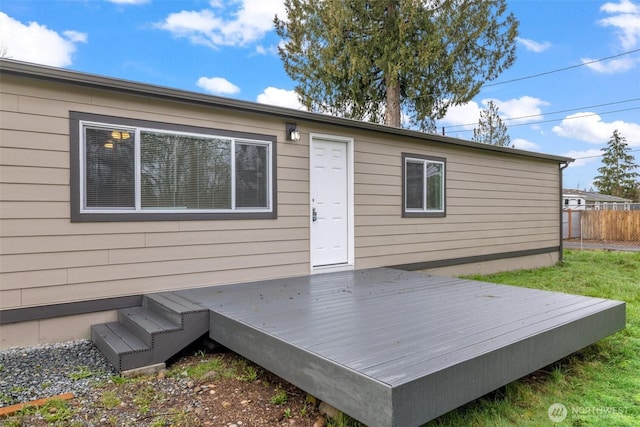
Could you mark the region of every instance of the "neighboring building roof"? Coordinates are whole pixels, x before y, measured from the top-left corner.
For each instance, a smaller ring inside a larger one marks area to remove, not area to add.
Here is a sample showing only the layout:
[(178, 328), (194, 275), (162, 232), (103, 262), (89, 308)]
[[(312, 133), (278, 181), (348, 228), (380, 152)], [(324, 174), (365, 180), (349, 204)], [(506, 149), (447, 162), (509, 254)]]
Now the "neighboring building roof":
[(221, 97), (108, 77), (5, 59), (0, 59), (0, 74), (5, 75), (13, 75), (105, 90), (123, 92), (158, 98), (228, 109), (256, 114), (265, 114), (284, 118), (288, 120), (294, 119), (366, 130), (394, 135), (414, 138), (425, 141), (435, 142), (475, 149), (505, 153), (520, 156), (556, 161), (560, 163), (570, 163), (574, 159), (567, 157), (559, 156), (485, 144), (413, 130), (391, 127), (379, 124), (354, 120), (287, 108)]
[(616, 202), (621, 203), (630, 202), (633, 200), (620, 197), (602, 194), (597, 192), (589, 191), (585, 191), (574, 189), (563, 189), (563, 197), (577, 197), (584, 198), (587, 203), (602, 202)]

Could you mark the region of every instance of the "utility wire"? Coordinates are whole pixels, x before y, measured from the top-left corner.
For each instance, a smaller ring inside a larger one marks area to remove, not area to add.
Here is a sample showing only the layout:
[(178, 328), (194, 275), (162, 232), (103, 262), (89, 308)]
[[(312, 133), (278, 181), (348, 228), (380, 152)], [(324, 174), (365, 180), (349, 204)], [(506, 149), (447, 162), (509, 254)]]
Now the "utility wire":
[[(487, 87), (505, 84), (534, 78), (546, 75), (564, 71), (615, 58), (634, 53), (640, 52), (640, 48), (615, 55), (582, 63), (580, 64), (549, 71), (532, 75), (522, 77), (494, 83), (486, 84), (482, 87)], [(638, 98), (627, 100), (577, 108), (557, 111), (546, 113), (548, 115), (558, 114), (572, 111), (576, 111), (589, 108), (594, 108), (640, 100)], [(538, 116), (542, 116), (545, 114), (540, 114), (536, 115), (532, 115), (503, 119), (503, 121), (524, 119)], [(535, 122), (531, 122), (523, 124), (514, 124), (510, 126), (517, 126), (550, 122), (559, 121), (559, 119), (550, 120)], [(478, 123), (468, 123), (470, 124), (453, 125), (443, 127), (443, 133), (445, 128), (448, 129), (475, 125)], [(618, 112), (633, 110), (634, 109), (629, 109), (599, 113), (602, 114), (608, 114)], [(454, 130), (454, 132), (468, 132), (473, 130)], [(579, 116), (582, 117), (588, 117), (596, 114), (589, 114), (591, 115)]]
[[(574, 160), (586, 159), (593, 158), (601, 157), (606, 153), (601, 153), (603, 154), (593, 155), (591, 156), (575, 157)], [(633, 150), (629, 150), (629, 152), (636, 152), (640, 151), (640, 149), (631, 149)]]
[[(640, 107), (635, 107), (631, 108), (623, 109), (604, 112), (595, 113), (591, 113), (574, 117), (567, 117), (560, 119), (553, 119), (522, 123), (512, 124), (507, 127), (525, 126), (544, 123), (555, 122), (566, 120), (580, 119), (582, 118), (610, 114), (621, 112), (636, 110), (640, 109)], [(467, 132), (471, 132), (475, 129), (463, 129), (459, 130), (454, 130), (453, 133)], [(475, 123), (470, 125), (468, 126), (475, 125)], [(449, 128), (445, 127), (447, 129)]]
[(640, 52), (640, 49), (637, 49), (625, 52), (616, 55), (581, 63), (583, 64), (579, 64), (558, 69), (549, 71), (527, 76), (483, 85), (483, 87), (490, 87), (534, 78), (559, 72), (565, 71), (576, 68), (589, 65), (595, 63), (600, 62), (630, 54)]
[(640, 109), (640, 107), (634, 107), (632, 108), (622, 109), (604, 112), (596, 113), (591, 113), (579, 116), (573, 117), (567, 117), (560, 119), (552, 119), (534, 122), (520, 123), (508, 125), (511, 127), (528, 125), (535, 124), (552, 122), (568, 120), (579, 119), (586, 117), (589, 117), (609, 114), (629, 111), (636, 110)]
[[(551, 115), (569, 112), (574, 111), (582, 110), (590, 108), (595, 108), (625, 103), (632, 102), (640, 100), (640, 98), (636, 98), (632, 99), (626, 100), (606, 103), (576, 108), (561, 110), (550, 112), (538, 114), (523, 116), (508, 118), (500, 119), (504, 122), (512, 120), (518, 120), (527, 118), (538, 117), (546, 115)], [(445, 127), (449, 129), (460, 127), (471, 126), (477, 125), (477, 121), (473, 123), (447, 126)]]

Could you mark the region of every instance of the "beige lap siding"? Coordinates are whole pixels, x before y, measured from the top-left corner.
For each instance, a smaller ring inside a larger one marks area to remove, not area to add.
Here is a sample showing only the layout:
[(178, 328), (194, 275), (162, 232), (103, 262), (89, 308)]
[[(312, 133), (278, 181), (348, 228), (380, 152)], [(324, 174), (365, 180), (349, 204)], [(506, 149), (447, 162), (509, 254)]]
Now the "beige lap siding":
[[(539, 249), (559, 246), (559, 164), (542, 160), (518, 158), (504, 154), (461, 149), (457, 147), (448, 148), (445, 144), (412, 143), (368, 138), (364, 137), (356, 143), (355, 163), (356, 265), (361, 268), (417, 263)], [(401, 152), (446, 158), (446, 218), (401, 218)]]
[[(295, 144), (285, 143), (283, 121), (253, 114), (242, 115), (222, 109), (153, 99), (148, 97), (64, 85), (3, 75), (1, 88), (0, 173), (0, 309), (26, 307), (136, 294), (155, 291), (305, 274), (309, 273), (308, 198), (308, 147), (306, 139)], [(278, 218), (265, 220), (174, 221), (70, 223), (69, 156), (69, 110), (113, 116), (277, 136)]]

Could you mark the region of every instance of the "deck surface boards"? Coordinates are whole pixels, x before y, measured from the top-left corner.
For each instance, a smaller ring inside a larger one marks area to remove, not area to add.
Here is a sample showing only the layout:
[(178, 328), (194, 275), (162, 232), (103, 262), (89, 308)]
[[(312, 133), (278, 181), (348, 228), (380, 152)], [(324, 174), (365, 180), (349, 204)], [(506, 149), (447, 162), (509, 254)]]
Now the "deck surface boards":
[[(395, 377), (399, 371), (407, 374), (403, 382), (413, 379), (425, 374), (436, 372), (448, 365), (454, 365), (501, 348), (508, 346), (539, 335), (554, 328), (566, 325), (579, 318), (586, 317), (594, 313), (594, 306), (572, 313), (566, 313), (559, 317), (551, 318), (518, 330), (509, 332), (503, 335), (488, 337), (487, 339), (471, 342), (466, 346), (456, 346), (429, 359), (423, 359), (418, 353), (394, 360), (392, 364), (386, 363), (383, 371), (371, 368), (362, 370), (368, 374), (384, 380), (389, 377)], [(573, 349), (570, 353), (579, 349), (580, 347)], [(394, 380), (391, 384), (397, 384)]]
[[(357, 341), (336, 343), (332, 341), (331, 346), (323, 345), (315, 347), (319, 351), (331, 353), (336, 360), (346, 364), (356, 364), (361, 369), (381, 362), (396, 363), (407, 357), (411, 357), (416, 352), (422, 360), (427, 357), (436, 357), (446, 352), (458, 349), (490, 339), (502, 336), (507, 333), (522, 331), (529, 324), (538, 323), (535, 316), (528, 319), (521, 318), (505, 323), (499, 321), (487, 320), (470, 325), (466, 325), (458, 319), (446, 329), (432, 325), (422, 328), (418, 322), (400, 333), (375, 334), (374, 332), (367, 334), (369, 341), (361, 339)], [(358, 345), (360, 352), (355, 355), (344, 346)], [(381, 345), (384, 341), (389, 345)], [(362, 358), (361, 354), (367, 355)]]
[[(558, 327), (576, 319), (576, 315), (583, 316), (593, 313), (593, 304), (575, 312), (567, 313), (537, 322), (518, 329), (495, 329), (483, 334), (470, 337), (464, 336), (447, 346), (442, 346), (426, 352), (421, 351), (417, 347), (412, 351), (408, 348), (404, 353), (400, 351), (395, 351), (387, 357), (381, 359), (378, 364), (368, 364), (364, 366), (358, 366), (359, 370), (368, 375), (378, 378), (386, 382), (386, 378), (395, 377), (400, 372), (408, 378), (417, 376), (422, 373), (431, 373), (440, 369), (447, 364), (458, 363), (520, 341), (545, 331), (552, 327)], [(352, 366), (358, 365), (355, 361), (348, 364)]]
[[(288, 334), (307, 327), (307, 323), (302, 325), (295, 321), (300, 318), (307, 318), (312, 314), (314, 318), (314, 324), (320, 324), (324, 327), (342, 326), (345, 321), (365, 318), (369, 321), (385, 322), (384, 317), (397, 318), (398, 308), (390, 307), (397, 301), (397, 296), (401, 298), (407, 294), (407, 289), (398, 289), (373, 296), (360, 291), (356, 296), (353, 290), (349, 290), (339, 295), (320, 295), (313, 293), (299, 295), (295, 294), (277, 303), (266, 303), (260, 307), (251, 307), (254, 301), (242, 303), (236, 306), (237, 313), (244, 313), (242, 318), (249, 322), (260, 320), (267, 324), (277, 326), (280, 332)], [(425, 302), (412, 298), (403, 302), (401, 310), (407, 311), (411, 308), (420, 308)], [(359, 304), (357, 310), (349, 309), (355, 303)], [(228, 311), (230, 315), (234, 311)]]
[[(176, 291), (176, 295), (210, 310), (210, 337), (369, 425), (391, 426), (417, 425), (541, 367), (624, 327), (624, 304), (620, 302), (390, 269), (368, 269)], [(476, 377), (475, 382), (464, 390), (446, 389)]]
[(116, 322), (106, 323), (105, 327), (113, 331), (120, 340), (111, 341), (114, 345), (115, 352), (132, 352), (144, 350), (149, 348), (140, 339), (120, 324)]
[[(414, 334), (418, 337), (422, 335), (432, 340), (440, 338), (442, 334), (448, 334), (452, 331), (459, 332), (470, 332), (478, 328), (484, 328), (485, 323), (500, 324), (505, 320), (511, 323), (524, 321), (529, 317), (537, 315), (539, 311), (532, 308), (532, 304), (517, 310), (518, 318), (514, 314), (514, 310), (502, 310), (498, 312), (492, 311), (482, 316), (482, 320), (477, 315), (475, 322), (469, 324), (468, 317), (461, 317), (458, 310), (463, 309), (472, 309), (463, 304), (452, 304), (448, 306), (450, 311), (442, 313), (434, 309), (426, 309), (422, 312), (409, 318), (392, 313), (382, 319), (376, 318), (375, 322), (370, 331), (360, 332), (344, 328), (328, 340), (321, 342), (312, 341), (304, 344), (313, 345), (318, 345), (327, 350), (334, 346), (341, 347), (347, 344), (354, 344), (359, 341), (367, 341), (369, 333), (375, 333), (378, 340), (382, 341), (388, 338), (393, 339), (398, 336), (398, 331), (401, 330), (403, 339), (410, 338)], [(557, 301), (546, 306), (548, 311), (553, 310), (553, 305), (566, 304), (572, 299), (577, 300), (572, 295), (565, 298), (559, 297)], [(417, 305), (423, 305), (424, 301), (418, 301)], [(442, 324), (446, 323), (447, 327), (443, 329)], [(469, 313), (470, 317), (475, 313)], [(417, 322), (415, 318), (419, 318)]]
[(145, 328), (150, 333), (164, 332), (164, 331), (176, 329), (177, 325), (164, 317), (142, 307), (134, 307), (127, 309), (123, 309), (123, 313), (129, 317), (137, 319), (137, 323)]

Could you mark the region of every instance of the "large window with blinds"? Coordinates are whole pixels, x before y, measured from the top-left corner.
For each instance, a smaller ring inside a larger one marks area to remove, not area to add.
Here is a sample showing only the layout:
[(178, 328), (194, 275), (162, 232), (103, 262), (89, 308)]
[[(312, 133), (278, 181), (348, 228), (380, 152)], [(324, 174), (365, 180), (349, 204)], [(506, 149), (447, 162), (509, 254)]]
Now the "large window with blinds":
[(162, 124), (153, 122), (136, 122), (129, 120), (81, 120), (82, 114), (77, 113), (78, 119), (75, 128), (78, 133), (76, 154), (77, 158), (77, 199), (71, 216), (77, 220), (119, 220), (249, 218), (275, 218), (274, 202), (275, 137)]
[(402, 217), (441, 217), (446, 215), (445, 202), (445, 171), (446, 159), (437, 157), (403, 153), (402, 159), (403, 163), (403, 200)]

